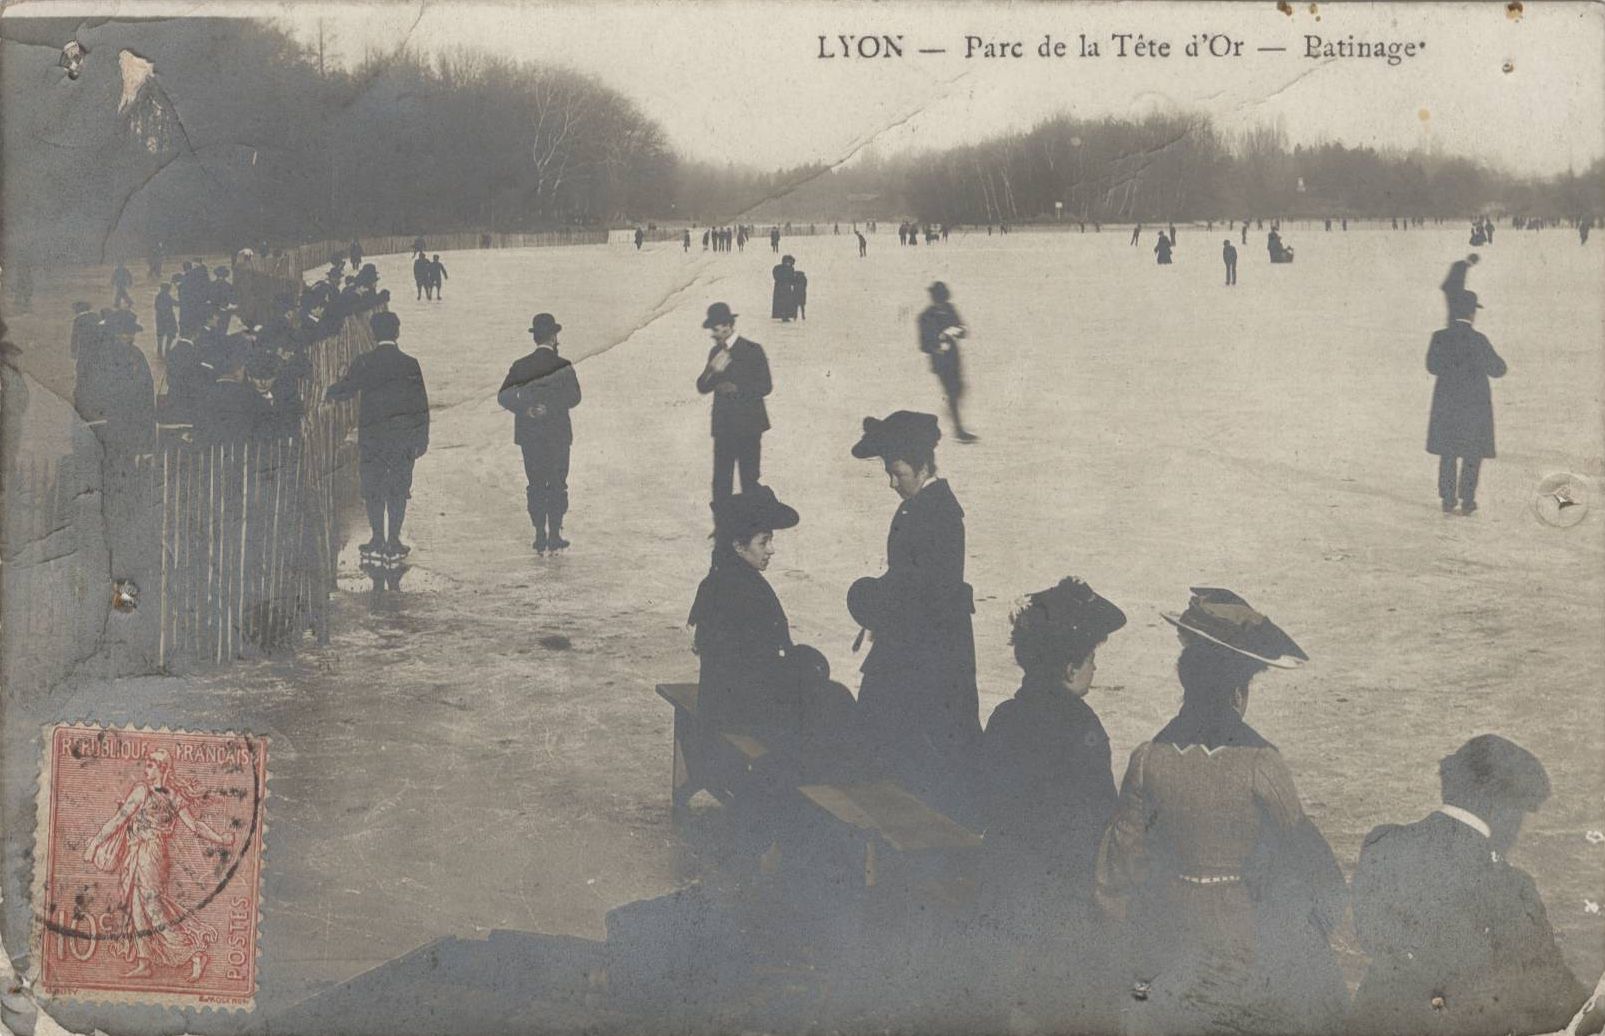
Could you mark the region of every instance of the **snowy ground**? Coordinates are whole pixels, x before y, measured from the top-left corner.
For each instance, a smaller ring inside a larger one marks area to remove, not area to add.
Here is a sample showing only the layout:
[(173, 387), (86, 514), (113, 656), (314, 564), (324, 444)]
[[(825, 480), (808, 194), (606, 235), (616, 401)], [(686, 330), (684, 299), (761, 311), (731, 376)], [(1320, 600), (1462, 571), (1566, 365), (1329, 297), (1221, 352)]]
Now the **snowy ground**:
[[(1536, 876), (1573, 967), (1590, 983), (1605, 965), (1605, 919), (1584, 907), (1605, 898), (1605, 850), (1583, 836), (1605, 824), (1599, 688), (1605, 683), (1605, 543), (1600, 534), (1603, 252), (1566, 231), (1500, 232), (1469, 280), (1486, 307), (1478, 322), (1511, 367), (1494, 389), (1500, 456), (1485, 465), (1477, 517), (1442, 517), (1424, 437), (1431, 383), (1422, 358), (1444, 311), (1438, 281), (1468, 249), (1460, 229), (1288, 231), (1298, 263), (1272, 268), (1253, 233), (1234, 289), (1221, 286), (1220, 232), (1187, 227), (1168, 269), (1118, 227), (1099, 234), (955, 235), (947, 245), (899, 248), (881, 233), (861, 261), (851, 234), (783, 241), (810, 277), (809, 321), (770, 322), (768, 242), (728, 256), (666, 244), (450, 253), (444, 301), (413, 301), (408, 256), (376, 259), (432, 395), (432, 449), (418, 464), (408, 534), (414, 563), (399, 594), (375, 595), (348, 556), (334, 645), (288, 664), (245, 668), (202, 680), (128, 681), (114, 692), (133, 718), (250, 728), (273, 736), (263, 952), (264, 1001), (296, 999), (439, 936), (501, 927), (599, 937), (607, 909), (670, 889), (685, 876), (667, 820), (670, 715), (651, 685), (696, 674), (683, 621), (708, 557), (708, 403), (692, 387), (708, 348), (702, 311), (720, 299), (742, 314), (737, 331), (765, 345), (775, 377), (763, 479), (803, 514), (800, 528), (779, 534), (770, 576), (801, 640), (822, 648), (845, 683), (858, 684), (844, 591), (855, 577), (881, 570), (886, 525), (897, 503), (878, 464), (849, 457), (864, 415), (941, 407), (937, 384), (915, 347), (913, 323), (931, 279), (946, 280), (968, 325), (969, 423), (983, 442), (939, 447), (939, 465), (966, 509), (983, 717), (1016, 686), (1006, 620), (1012, 599), (1075, 573), (1125, 608), (1132, 622), (1102, 650), (1091, 702), (1112, 735), (1116, 764), (1174, 713), (1176, 637), (1157, 612), (1184, 607), (1189, 584), (1230, 586), (1284, 625), (1313, 657), (1307, 669), (1260, 678), (1248, 718), (1285, 753), (1309, 810), (1349, 869), (1372, 825), (1416, 818), (1437, 804), (1436, 761), (1471, 735), (1494, 730), (1533, 748), (1548, 764), (1556, 794), (1530, 823), (1516, 859)], [(495, 393), (536, 311), (554, 311), (586, 397), (575, 418), (568, 553), (545, 561), (531, 553), (519, 454)], [(1569, 531), (1542, 524), (1529, 508), (1538, 480), (1558, 470), (1589, 478), (1597, 512)], [(88, 688), (47, 708), (76, 714), (107, 690)]]

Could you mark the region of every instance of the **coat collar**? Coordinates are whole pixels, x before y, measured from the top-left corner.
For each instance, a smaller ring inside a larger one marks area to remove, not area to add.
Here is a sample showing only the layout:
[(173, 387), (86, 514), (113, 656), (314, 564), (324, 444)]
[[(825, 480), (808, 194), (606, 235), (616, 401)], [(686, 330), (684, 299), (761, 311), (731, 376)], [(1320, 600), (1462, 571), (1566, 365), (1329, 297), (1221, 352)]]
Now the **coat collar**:
[(1444, 804), (1435, 811), (1457, 821), (1486, 838), (1491, 837), (1491, 830), (1488, 824), (1482, 818), (1471, 812), (1460, 807)]

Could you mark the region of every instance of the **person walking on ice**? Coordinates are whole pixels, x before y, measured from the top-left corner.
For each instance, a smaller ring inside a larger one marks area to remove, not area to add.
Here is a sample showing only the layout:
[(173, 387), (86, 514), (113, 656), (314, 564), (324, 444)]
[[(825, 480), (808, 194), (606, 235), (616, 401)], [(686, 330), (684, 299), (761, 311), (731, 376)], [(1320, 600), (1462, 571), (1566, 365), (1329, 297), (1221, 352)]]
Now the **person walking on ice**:
[(1223, 259), (1225, 267), (1225, 285), (1230, 286), (1235, 286), (1237, 279), (1236, 271), (1237, 265), (1237, 251), (1228, 239), (1223, 239)]
[(1508, 367), (1484, 336), (1472, 327), (1476, 309), (1481, 308), (1475, 293), (1463, 290), (1450, 300), (1450, 325), (1433, 333), (1425, 365), (1435, 379), (1426, 450), (1439, 457), (1439, 493), (1444, 515), (1453, 514), (1457, 498), (1462, 516), (1471, 516), (1478, 508), (1475, 497), (1482, 460), (1496, 456), (1490, 379), (1504, 376)]
[(711, 332), (714, 342), (705, 367), (695, 383), (699, 394), (713, 394), (711, 431), (713, 442), (712, 502), (715, 506), (732, 495), (735, 470), (739, 467), (742, 492), (752, 492), (758, 487), (761, 469), (761, 437), (770, 427), (764, 399), (772, 390), (771, 372), (762, 346), (734, 334), (736, 316), (725, 302), (711, 304), (702, 326)]

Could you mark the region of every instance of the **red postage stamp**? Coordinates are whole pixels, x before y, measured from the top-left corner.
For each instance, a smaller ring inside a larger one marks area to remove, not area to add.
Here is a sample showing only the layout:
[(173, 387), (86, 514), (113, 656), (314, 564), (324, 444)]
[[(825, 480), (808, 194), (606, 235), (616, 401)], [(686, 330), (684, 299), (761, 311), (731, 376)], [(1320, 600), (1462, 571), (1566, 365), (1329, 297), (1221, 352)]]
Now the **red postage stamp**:
[(267, 783), (267, 738), (250, 735), (57, 724), (46, 728), (40, 781), (34, 891), (33, 971), (37, 989), (46, 996), (119, 1002), (252, 1009), (257, 985), (259, 894)]

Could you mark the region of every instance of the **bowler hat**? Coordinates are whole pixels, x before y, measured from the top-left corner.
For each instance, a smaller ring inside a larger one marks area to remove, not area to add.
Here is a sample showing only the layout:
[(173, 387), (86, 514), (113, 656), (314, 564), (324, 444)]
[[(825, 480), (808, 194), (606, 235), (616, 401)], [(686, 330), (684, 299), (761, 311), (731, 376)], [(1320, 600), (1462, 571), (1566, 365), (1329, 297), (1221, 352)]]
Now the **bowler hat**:
[(1071, 658), (1080, 658), (1126, 624), (1128, 618), (1120, 608), (1091, 589), (1088, 584), (1074, 577), (1066, 577), (1054, 587), (1027, 595), (1011, 615), (1011, 640), (1019, 655), (1022, 651), (1032, 656), (1068, 654)]
[(543, 339), (562, 331), (562, 325), (557, 322), (552, 314), (543, 312), (537, 314), (533, 317), (529, 332), (538, 339)]
[(950, 290), (944, 282), (936, 281), (931, 284), (927, 290), (934, 300), (940, 302), (948, 301), (951, 296)]
[(1235, 593), (1221, 588), (1193, 587), (1188, 608), (1181, 614), (1161, 613), (1164, 619), (1178, 627), (1228, 649), (1274, 667), (1290, 669), (1300, 667), (1309, 657), (1287, 633)]
[(1500, 735), (1484, 734), (1471, 739), (1440, 762), (1440, 773), (1447, 793), (1457, 797), (1468, 792), (1479, 797), (1487, 796), (1497, 803), (1510, 805), (1527, 812), (1535, 811), (1550, 795), (1550, 783), (1542, 763), (1529, 751)]
[(143, 331), (143, 327), (139, 324), (135, 315), (131, 310), (116, 310), (102, 320), (106, 328), (113, 334), (130, 334)]
[(714, 502), (713, 509), (716, 533), (721, 536), (748, 536), (758, 532), (792, 528), (799, 524), (800, 518), (796, 511), (778, 500), (772, 489), (759, 485), (750, 490)]
[(733, 324), (738, 314), (731, 312), (730, 307), (725, 302), (716, 302), (708, 307), (707, 314), (702, 326), (707, 329), (720, 325)]
[(1450, 297), (1450, 308), (1452, 317), (1470, 317), (1476, 309), (1482, 308), (1476, 293), (1468, 290), (1461, 290)]
[(859, 442), (852, 447), (852, 456), (861, 459), (895, 456), (908, 452), (934, 449), (941, 436), (937, 417), (931, 414), (899, 410), (889, 415), (883, 420), (867, 416), (863, 421), (863, 433)]

